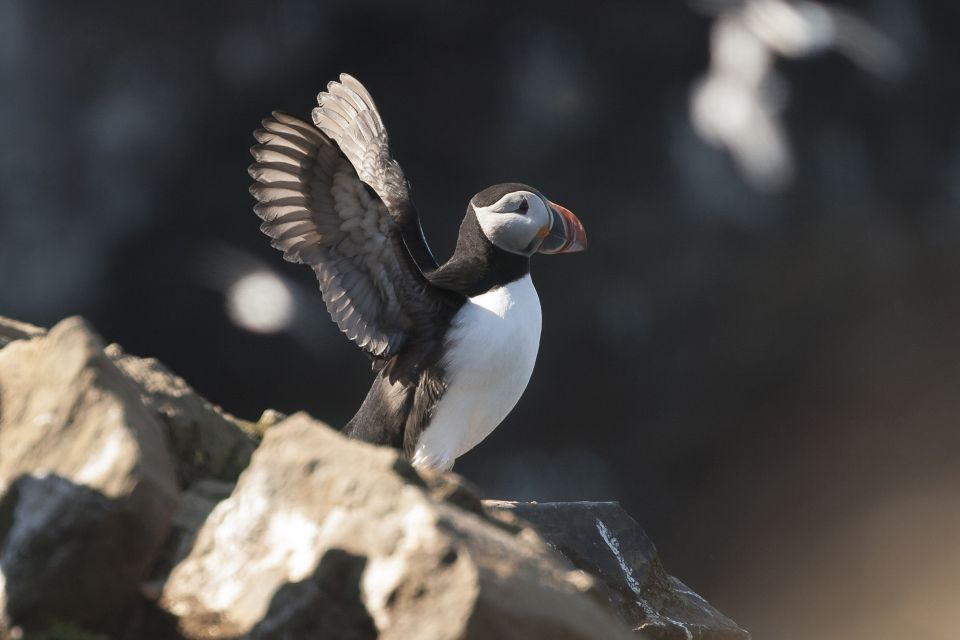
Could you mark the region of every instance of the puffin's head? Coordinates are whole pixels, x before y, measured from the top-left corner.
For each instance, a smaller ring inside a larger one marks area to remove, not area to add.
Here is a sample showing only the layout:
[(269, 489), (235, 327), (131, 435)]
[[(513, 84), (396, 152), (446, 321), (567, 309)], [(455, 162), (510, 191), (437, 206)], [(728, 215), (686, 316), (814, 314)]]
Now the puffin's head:
[(530, 255), (537, 252), (548, 254), (582, 251), (588, 247), (584, 226), (569, 210), (548, 200), (537, 190), (525, 185), (516, 183), (506, 183), (492, 186), (478, 193), (472, 198), (470, 205), (485, 236), (493, 245), (511, 253)]

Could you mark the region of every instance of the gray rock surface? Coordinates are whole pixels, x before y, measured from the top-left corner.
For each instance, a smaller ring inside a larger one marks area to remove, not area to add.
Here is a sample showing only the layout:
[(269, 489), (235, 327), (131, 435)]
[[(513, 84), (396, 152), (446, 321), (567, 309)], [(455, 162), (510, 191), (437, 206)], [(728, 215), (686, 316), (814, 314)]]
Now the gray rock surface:
[(512, 513), (531, 524), (547, 542), (574, 566), (600, 578), (606, 587), (606, 595), (611, 605), (633, 629), (647, 633), (652, 638), (668, 640), (748, 640), (750, 635), (676, 578), (669, 575), (662, 565), (654, 545), (639, 525), (616, 502), (526, 503), (487, 501), (484, 505), (491, 510)]
[[(450, 476), (440, 477), (431, 490), (432, 477), (423, 479), (393, 451), (349, 440), (301, 413), (271, 428), (230, 498), (218, 504), (205, 523), (189, 556), (174, 569), (163, 592), (162, 605), (180, 619), (183, 632), (189, 637), (281, 637), (312, 626), (324, 631), (316, 636), (395, 639), (498, 638), (548, 639), (627, 638), (632, 634), (599, 601), (588, 575), (564, 566), (530, 530), (459, 507), (464, 492)], [(332, 593), (338, 599), (336, 608), (326, 604)], [(455, 503), (435, 499), (435, 495), (449, 496)]]
[(172, 459), (169, 455), (163, 425), (142, 405), (138, 390), (105, 355), (100, 340), (80, 318), (64, 320), (46, 334), (11, 342), (0, 350), (0, 587), (0, 616), (28, 626), (53, 617), (108, 627), (116, 612), (131, 605), (140, 583), (167, 535), (180, 498)]

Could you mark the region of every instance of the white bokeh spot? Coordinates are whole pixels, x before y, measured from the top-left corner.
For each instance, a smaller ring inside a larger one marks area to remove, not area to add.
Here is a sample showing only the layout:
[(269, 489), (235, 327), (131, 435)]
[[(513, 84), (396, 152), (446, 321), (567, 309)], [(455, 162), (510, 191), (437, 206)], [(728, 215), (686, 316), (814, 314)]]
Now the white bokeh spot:
[(226, 293), (226, 302), (227, 312), (232, 321), (238, 326), (252, 332), (269, 334), (285, 330), (291, 325), (294, 316), (295, 304), (293, 293), (283, 279), (269, 271), (260, 270), (247, 273), (229, 286)]

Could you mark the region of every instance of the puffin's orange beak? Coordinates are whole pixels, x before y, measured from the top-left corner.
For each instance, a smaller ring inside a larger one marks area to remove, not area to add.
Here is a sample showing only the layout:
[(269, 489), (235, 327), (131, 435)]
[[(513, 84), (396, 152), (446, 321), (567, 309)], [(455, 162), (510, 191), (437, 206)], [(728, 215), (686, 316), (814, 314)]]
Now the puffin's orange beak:
[(584, 227), (575, 215), (563, 206), (547, 201), (551, 210), (552, 224), (538, 250), (540, 253), (549, 254), (566, 253), (582, 251), (587, 248), (587, 239)]

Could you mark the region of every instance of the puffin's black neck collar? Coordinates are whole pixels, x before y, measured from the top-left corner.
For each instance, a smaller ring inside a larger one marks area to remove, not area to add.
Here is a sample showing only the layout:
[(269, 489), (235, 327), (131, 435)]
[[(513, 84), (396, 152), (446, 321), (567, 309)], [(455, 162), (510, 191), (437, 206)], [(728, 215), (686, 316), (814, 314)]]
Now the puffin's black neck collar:
[(484, 293), (497, 286), (502, 286), (528, 275), (530, 270), (530, 256), (512, 253), (495, 246), (484, 235), (472, 207), (470, 207), (461, 226), (456, 249), (452, 257), (428, 277), (431, 283), (439, 287), (454, 291), (469, 297)]

